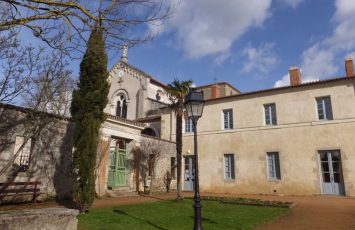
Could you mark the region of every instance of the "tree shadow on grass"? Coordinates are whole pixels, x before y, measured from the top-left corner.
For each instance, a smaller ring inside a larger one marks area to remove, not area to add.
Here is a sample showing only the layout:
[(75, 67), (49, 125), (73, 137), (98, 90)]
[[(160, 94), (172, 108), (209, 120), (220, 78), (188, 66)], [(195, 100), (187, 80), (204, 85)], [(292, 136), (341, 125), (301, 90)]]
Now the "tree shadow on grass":
[(116, 209), (114, 210), (112, 210), (116, 213), (120, 215), (124, 215), (132, 218), (138, 220), (145, 222), (145, 223), (154, 227), (161, 230), (168, 230), (168, 229), (161, 227), (147, 220), (134, 216), (130, 215), (124, 211)]
[[(238, 229), (236, 230), (240, 229), (240, 228), (233, 226), (225, 224), (222, 224), (212, 220), (211, 219), (202, 217), (202, 224), (205, 223), (211, 224), (219, 226), (224, 226), (226, 230), (227, 229)], [(194, 216), (190, 216), (191, 219), (194, 219)]]

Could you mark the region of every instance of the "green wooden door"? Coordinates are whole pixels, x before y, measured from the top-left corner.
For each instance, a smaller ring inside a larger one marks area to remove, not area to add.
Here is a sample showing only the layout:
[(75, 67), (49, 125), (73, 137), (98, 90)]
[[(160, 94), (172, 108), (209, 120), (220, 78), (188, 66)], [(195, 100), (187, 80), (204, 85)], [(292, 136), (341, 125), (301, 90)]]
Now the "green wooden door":
[(107, 186), (110, 187), (116, 187), (123, 186), (127, 185), (127, 175), (126, 171), (127, 157), (127, 153), (126, 149), (120, 149), (116, 147), (112, 147), (114, 148), (110, 148), (109, 167), (108, 178), (108, 182)]

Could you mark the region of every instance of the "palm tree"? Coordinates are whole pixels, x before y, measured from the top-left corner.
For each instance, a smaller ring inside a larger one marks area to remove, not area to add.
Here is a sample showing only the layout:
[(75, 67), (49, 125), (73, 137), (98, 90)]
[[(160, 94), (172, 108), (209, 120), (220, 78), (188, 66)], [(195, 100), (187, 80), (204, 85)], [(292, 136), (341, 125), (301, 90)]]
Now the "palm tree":
[(175, 112), (176, 118), (176, 147), (177, 169), (177, 196), (176, 200), (178, 201), (183, 199), (182, 192), (181, 174), (182, 164), (182, 122), (184, 107), (184, 101), (185, 97), (191, 90), (192, 82), (191, 80), (187, 81), (181, 81), (176, 79), (170, 84), (168, 84), (168, 89), (166, 90), (172, 103), (172, 106)]

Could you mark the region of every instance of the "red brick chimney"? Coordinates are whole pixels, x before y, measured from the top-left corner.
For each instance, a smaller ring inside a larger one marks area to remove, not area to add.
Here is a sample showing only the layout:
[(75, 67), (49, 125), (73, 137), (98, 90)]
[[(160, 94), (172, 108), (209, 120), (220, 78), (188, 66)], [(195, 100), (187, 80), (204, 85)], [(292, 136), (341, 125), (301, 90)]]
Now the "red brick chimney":
[(289, 70), (290, 81), (290, 85), (293, 86), (300, 85), (302, 82), (302, 80), (300, 68), (296, 67), (291, 67)]
[(346, 58), (345, 61), (345, 65), (346, 77), (349, 77), (354, 76), (354, 69), (353, 62), (352, 58)]
[(216, 84), (214, 84), (211, 88), (211, 98), (216, 98), (220, 97), (220, 86)]

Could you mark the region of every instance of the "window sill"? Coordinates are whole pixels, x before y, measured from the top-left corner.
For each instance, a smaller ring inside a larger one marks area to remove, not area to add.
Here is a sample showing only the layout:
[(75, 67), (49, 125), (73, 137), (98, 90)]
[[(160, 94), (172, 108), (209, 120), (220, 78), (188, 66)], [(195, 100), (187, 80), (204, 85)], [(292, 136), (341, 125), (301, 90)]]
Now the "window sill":
[(270, 182), (277, 183), (281, 182), (281, 179), (275, 179), (277, 178), (273, 179), (270, 179), (269, 177), (268, 181)]
[(224, 182), (227, 183), (232, 183), (236, 182), (236, 179), (224, 179)]
[(338, 121), (334, 120), (316, 120), (318, 121), (314, 121), (313, 120), (312, 125), (318, 125), (327, 124), (338, 123)]

